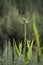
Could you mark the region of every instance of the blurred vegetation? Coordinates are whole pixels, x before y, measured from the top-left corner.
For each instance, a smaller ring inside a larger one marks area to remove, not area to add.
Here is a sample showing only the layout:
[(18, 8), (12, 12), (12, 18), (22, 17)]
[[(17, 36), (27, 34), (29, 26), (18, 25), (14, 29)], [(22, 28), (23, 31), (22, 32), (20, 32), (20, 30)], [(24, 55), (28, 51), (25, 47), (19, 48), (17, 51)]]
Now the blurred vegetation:
[[(23, 30), (23, 25), (21, 24), (23, 16), (24, 17), (27, 19), (29, 23), (27, 25), (27, 36), (30, 35), (31, 35), (32, 29), (32, 12), (35, 12), (36, 13), (37, 21), (38, 30), (40, 35), (41, 43), (41, 47), (43, 44), (42, 40), (43, 42), (43, 0), (24, 0), (26, 1), (22, 0), (23, 1), (19, 0), (0, 0), (0, 36), (5, 37), (6, 39), (8, 33), (9, 34), (14, 34), (14, 32), (19, 32), (17, 33), (21, 36), (23, 36), (23, 32), (22, 34)], [(40, 27), (40, 28), (39, 29), (39, 27)]]
[[(32, 57), (33, 57), (32, 52), (32, 47), (34, 46), (33, 43), (33, 38), (37, 46), (37, 50), (36, 51), (38, 50), (37, 54), (38, 52), (38, 59), (40, 57), (40, 53), (43, 53), (43, 4), (43, 0), (0, 0), (0, 49), (1, 49), (0, 53), (3, 49), (4, 49), (4, 54), (3, 52), (2, 61), (0, 62), (5, 63), (2, 65), (7, 65), (5, 64), (10, 65), (7, 63), (11, 63), (9, 64), (12, 65), (13, 61), (12, 60), (12, 55), (17, 55), (13, 57), (16, 57), (14, 58), (13, 58), (15, 65), (17, 61), (17, 64), (19, 65), (21, 61), (22, 62), (24, 63), (23, 64), (23, 65), (24, 65), (25, 65), (25, 61), (27, 64), (29, 62), (30, 64), (29, 60), (30, 62)], [(25, 36), (23, 35), (26, 35), (26, 38), (25, 39), (26, 39), (25, 43), (28, 41), (26, 40), (30, 41), (31, 45), (30, 44), (30, 48), (28, 48), (28, 52), (26, 54), (26, 58), (25, 60), (23, 55), (22, 57), (22, 50), (23, 52), (22, 47), (23, 41), (24, 39), (23, 39)], [(17, 36), (17, 39), (16, 44), (19, 40), (19, 44), (18, 42), (19, 46), (17, 47), (15, 43), (16, 42), (13, 42), (15, 45), (14, 44), (15, 48), (14, 46), (12, 51), (12, 47), (10, 50), (11, 45), (8, 44), (11, 43), (10, 39), (9, 41), (9, 36), (11, 36), (13, 40), (14, 37), (14, 40)], [(25, 27), (23, 24), (23, 18), (24, 18), (29, 22), (27, 23), (26, 24), (26, 28), (25, 33), (23, 27)], [(4, 48), (5, 44), (6, 46), (5, 50)], [(17, 49), (16, 50), (16, 51), (13, 50)], [(35, 13), (35, 17), (34, 15)], [(40, 52), (41, 50), (42, 52)], [(5, 57), (5, 61), (4, 59)], [(22, 65), (22, 64), (23, 63), (20, 64)], [(18, 48), (19, 47), (19, 50)]]
[[(25, 59), (25, 55), (23, 51), (23, 54), (21, 54), (20, 50), (17, 48), (15, 40), (13, 40), (13, 44), (14, 44), (14, 59), (12, 60), (12, 53), (13, 51), (12, 51), (12, 47), (11, 46), (10, 40), (8, 41), (8, 44), (7, 44), (7, 41), (5, 41), (5, 44), (4, 47), (5, 49), (4, 49), (4, 52), (3, 55), (1, 56), (1, 52), (0, 52), (0, 65), (20, 65), (21, 64), (21, 65), (31, 65), (32, 64), (32, 65), (38, 65), (39, 64), (39, 65), (43, 65), (43, 57), (41, 53), (40, 62), (37, 62), (37, 51), (34, 51), (34, 54), (32, 50), (32, 47), (33, 47), (33, 42), (34, 42), (34, 39), (32, 40), (32, 42), (31, 42), (31, 46), (28, 47), (28, 52), (27, 52), (27, 55)], [(20, 45), (19, 46), (20, 47)], [(22, 49), (20, 48), (22, 50)], [(29, 43), (28, 44), (29, 44)], [(22, 47), (22, 46), (21, 47)], [(24, 49), (23, 49), (24, 50)], [(19, 51), (19, 52), (18, 52)]]

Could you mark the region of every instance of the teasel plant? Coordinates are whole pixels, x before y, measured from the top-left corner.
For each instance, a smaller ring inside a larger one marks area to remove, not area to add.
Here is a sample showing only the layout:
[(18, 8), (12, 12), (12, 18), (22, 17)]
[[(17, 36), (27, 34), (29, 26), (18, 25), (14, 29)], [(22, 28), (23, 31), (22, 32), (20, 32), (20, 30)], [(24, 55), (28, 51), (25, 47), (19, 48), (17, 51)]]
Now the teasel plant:
[[(24, 56), (25, 64), (28, 64), (30, 59), (31, 59), (31, 56), (32, 56), (32, 47), (33, 47), (34, 39), (32, 40), (31, 45), (29, 46), (30, 42), (27, 43), (27, 39), (26, 39), (26, 23), (28, 23), (27, 20), (25, 18), (23, 18), (23, 22), (22, 23), (24, 25), (24, 48), (23, 48), (23, 51), (22, 51), (22, 42), (19, 44), (19, 49), (17, 47), (16, 43), (15, 46), (18, 56), (21, 56), (22, 55), (22, 52), (23, 52), (23, 56)], [(26, 44), (28, 46), (28, 52), (26, 52), (26, 49), (27, 49), (26, 47)], [(29, 41), (29, 40), (28, 40)], [(21, 51), (22, 51), (22, 52)]]

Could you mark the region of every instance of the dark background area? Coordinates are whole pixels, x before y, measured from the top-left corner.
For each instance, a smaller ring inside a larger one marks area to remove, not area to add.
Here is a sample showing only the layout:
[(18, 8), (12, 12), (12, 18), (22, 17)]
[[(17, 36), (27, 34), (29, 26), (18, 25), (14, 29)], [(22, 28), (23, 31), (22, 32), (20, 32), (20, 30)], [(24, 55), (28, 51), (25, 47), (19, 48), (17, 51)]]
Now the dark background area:
[[(36, 23), (37, 23), (38, 30), (40, 37), (41, 46), (43, 46), (43, 0), (0, 0), (0, 43), (1, 43), (5, 42), (3, 40), (7, 39), (8, 41), (9, 36), (11, 38), (15, 37), (15, 33), (16, 33), (16, 37), (22, 39), (23, 37), (23, 26), (20, 22), (23, 20), (20, 18), (25, 17), (29, 22), (27, 25), (27, 38), (29, 38), (31, 36), (32, 32), (32, 13), (35, 12), (36, 14), (37, 19)], [(20, 20), (19, 21), (19, 19), (20, 19)]]

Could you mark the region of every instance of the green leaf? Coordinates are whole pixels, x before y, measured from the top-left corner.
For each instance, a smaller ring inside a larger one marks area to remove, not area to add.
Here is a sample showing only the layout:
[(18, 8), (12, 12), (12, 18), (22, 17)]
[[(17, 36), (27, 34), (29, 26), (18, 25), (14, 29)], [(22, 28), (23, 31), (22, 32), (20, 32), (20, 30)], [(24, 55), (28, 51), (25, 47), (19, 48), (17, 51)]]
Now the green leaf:
[(31, 43), (31, 45), (28, 49), (28, 51), (26, 59), (26, 63), (27, 65), (30, 59), (31, 59), (32, 53), (32, 49), (34, 41), (34, 38)]

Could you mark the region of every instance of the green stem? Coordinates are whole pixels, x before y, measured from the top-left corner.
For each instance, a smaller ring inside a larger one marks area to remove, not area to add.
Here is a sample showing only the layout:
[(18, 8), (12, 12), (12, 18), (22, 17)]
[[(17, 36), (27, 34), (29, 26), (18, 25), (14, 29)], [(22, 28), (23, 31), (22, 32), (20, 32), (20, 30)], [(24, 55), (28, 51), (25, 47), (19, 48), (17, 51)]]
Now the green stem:
[[(24, 54), (26, 54), (26, 21), (24, 19)], [(26, 57), (26, 56), (25, 55), (25, 57)]]

